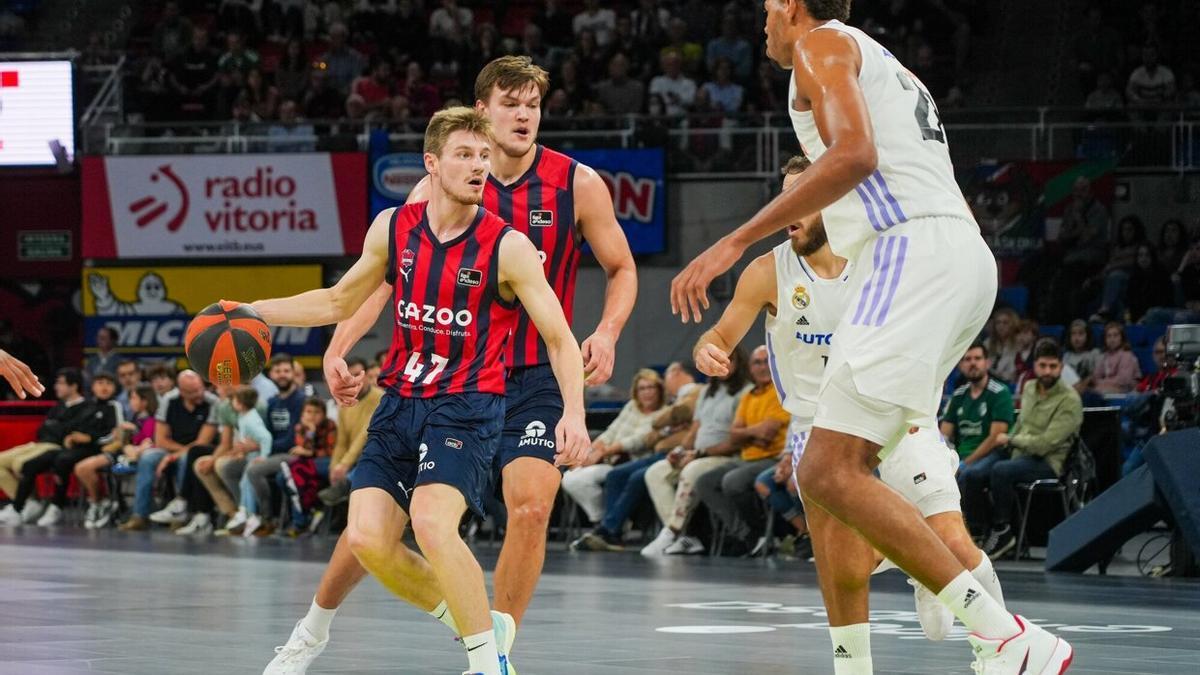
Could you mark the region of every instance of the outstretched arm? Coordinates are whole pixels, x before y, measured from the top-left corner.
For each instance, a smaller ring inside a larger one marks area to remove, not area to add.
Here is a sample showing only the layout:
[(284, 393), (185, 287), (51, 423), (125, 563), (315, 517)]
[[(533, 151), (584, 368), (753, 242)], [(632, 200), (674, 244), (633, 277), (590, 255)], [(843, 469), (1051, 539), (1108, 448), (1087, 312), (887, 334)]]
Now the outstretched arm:
[(583, 397), (583, 377), (582, 357), (558, 300), (546, 279), (535, 248), (525, 235), (514, 231), (504, 235), (499, 247), (499, 278), (503, 291), (506, 286), (523, 306), (546, 344), (551, 366), (561, 391), (564, 405), (563, 416), (556, 430), (556, 465), (577, 465), (586, 459), (590, 446), (585, 420)]
[(877, 168), (877, 156), (869, 113), (858, 80), (861, 56), (853, 38), (837, 31), (822, 30), (812, 32), (795, 46), (793, 76), (800, 94), (810, 102), (816, 125), (827, 151), (799, 176), (791, 188), (780, 194), (743, 225), (721, 239), (693, 261), (673, 280), (671, 288), (672, 312), (680, 315), (683, 322), (700, 321), (701, 310), (709, 307), (706, 289), (714, 278), (728, 270), (750, 245), (809, 215), (826, 208), (862, 182)]
[(44, 387), (40, 382), (38, 376), (23, 362), (3, 350), (0, 350), (0, 376), (5, 378), (20, 399), (25, 399), (27, 395), (38, 397), (44, 392)]
[(636, 267), (625, 235), (615, 217), (611, 194), (600, 176), (590, 167), (578, 165), (574, 181), (577, 215), (582, 236), (591, 246), (594, 255), (605, 272), (607, 281), (603, 312), (595, 332), (582, 343), (581, 348), (588, 385), (602, 384), (610, 379), (615, 359), (615, 346), (621, 332), (632, 311), (637, 295), (637, 280)]
[(730, 363), (728, 355), (744, 337), (763, 308), (773, 309), (776, 300), (777, 292), (773, 252), (768, 252), (753, 261), (745, 270), (739, 280), (733, 297), (716, 324), (700, 337), (692, 353), (696, 366), (703, 373), (710, 376), (726, 376), (729, 372)]

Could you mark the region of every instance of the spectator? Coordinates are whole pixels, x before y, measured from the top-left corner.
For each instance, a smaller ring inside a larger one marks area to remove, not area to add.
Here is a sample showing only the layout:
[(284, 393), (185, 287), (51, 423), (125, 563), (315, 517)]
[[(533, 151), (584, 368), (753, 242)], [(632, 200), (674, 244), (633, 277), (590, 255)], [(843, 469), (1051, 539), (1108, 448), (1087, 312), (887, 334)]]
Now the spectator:
[(1136, 107), (1148, 107), (1166, 104), (1176, 100), (1176, 85), (1174, 73), (1168, 68), (1160, 64), (1158, 48), (1152, 44), (1148, 44), (1142, 48), (1142, 64), (1131, 73), (1127, 82), (1126, 96), (1130, 105)]
[(306, 398), (300, 423), (296, 425), (294, 446), (287, 460), (281, 467), (276, 479), (290, 509), (291, 523), (288, 534), (293, 537), (308, 529), (312, 521), (312, 511), (317, 502), (319, 490), (328, 484), (332, 453), (338, 436), (336, 423), (327, 417), (325, 402), (315, 396)]
[(1164, 299), (1173, 297), (1174, 291), (1170, 276), (1160, 263), (1152, 246), (1148, 243), (1143, 243), (1138, 247), (1135, 265), (1130, 275), (1128, 288), (1125, 301), (1129, 322), (1134, 323), (1140, 321), (1153, 305)]
[(302, 106), (304, 117), (313, 120), (332, 120), (341, 118), (344, 113), (345, 98), (338, 91), (331, 81), (328, 72), (325, 68), (316, 67), (312, 70), (309, 76), (309, 85), (304, 95)]
[(1019, 322), (1016, 332), (1015, 343), (1016, 350), (1013, 361), (1015, 373), (1015, 377), (1010, 383), (1015, 386), (1017, 391), (1021, 391), (1021, 386), (1024, 380), (1034, 374), (1035, 346), (1039, 336), (1040, 328), (1036, 321), (1025, 319)]
[(715, 72), (721, 59), (725, 60), (732, 66), (732, 77), (740, 82), (749, 80), (753, 63), (753, 56), (749, 42), (739, 35), (737, 16), (727, 11), (721, 21), (721, 35), (708, 42), (705, 51), (705, 62), (709, 72)]
[(1102, 8), (1093, 4), (1088, 8), (1084, 24), (1075, 37), (1073, 52), (1081, 90), (1088, 91), (1099, 79), (1121, 67), (1124, 55), (1121, 36), (1115, 29), (1105, 23)]
[(752, 110), (760, 112), (774, 112), (784, 109), (787, 104), (779, 92), (786, 89), (786, 83), (781, 83), (777, 71), (768, 60), (764, 59), (759, 64), (750, 91), (749, 102)]
[(391, 98), (394, 93), (394, 82), (391, 62), (385, 57), (376, 56), (372, 64), (369, 75), (364, 75), (355, 79), (351, 86), (351, 94), (360, 96), (369, 112), (386, 111), (389, 107)]
[[(383, 395), (383, 390), (373, 384), (377, 380), (367, 376), (360, 391), (355, 405), (339, 410), (338, 417), (337, 438), (330, 461), (329, 478), (330, 487), (318, 493), (323, 501), (331, 506), (349, 498), (350, 487), (348, 479), (349, 472), (353, 469), (365, 445), (370, 420)], [(358, 356), (346, 359), (349, 373), (353, 378), (367, 372), (367, 362)]]
[[(755, 480), (764, 470), (773, 470), (784, 450), (790, 416), (783, 408), (774, 386), (767, 347), (763, 345), (756, 348), (750, 357), (750, 374), (753, 387), (741, 399), (730, 430), (731, 445), (727, 454), (734, 456), (732, 461), (707, 471), (695, 481), (695, 489), (710, 513), (725, 525), (726, 539), (725, 547), (729, 555), (738, 556), (749, 553), (754, 547), (753, 535), (765, 526), (754, 487)], [(718, 456), (720, 451), (712, 451), (707, 456)]]
[(933, 47), (927, 43), (923, 43), (917, 49), (912, 67), (912, 71), (926, 88), (930, 95), (936, 100), (942, 100), (948, 93), (953, 83), (953, 79), (947, 75), (944, 69), (938, 67)]
[(308, 81), (311, 66), (304, 52), (303, 44), (299, 40), (293, 39), (288, 41), (283, 55), (274, 73), (275, 84), (282, 99), (301, 100)]
[(1013, 397), (1009, 389), (1002, 383), (991, 378), (987, 369), (987, 349), (983, 344), (977, 343), (969, 347), (959, 363), (959, 371), (966, 383), (956, 389), (943, 410), (940, 423), (940, 432), (954, 447), (960, 458), (960, 465), (957, 478), (963, 498), (963, 511), (966, 522), (977, 530), (987, 526), (986, 518), (981, 524), (980, 514), (987, 510), (976, 502), (987, 487), (992, 466), (997, 462), (1007, 458), (1007, 454), (998, 441), (1001, 435), (1008, 433), (1015, 417)]
[(654, 370), (642, 369), (635, 374), (630, 393), (630, 399), (607, 429), (592, 442), (592, 450), (583, 465), (564, 473), (562, 487), (582, 508), (591, 523), (598, 524), (604, 514), (603, 486), (606, 478), (616, 465), (651, 453), (653, 449), (646, 444), (653, 420), (665, 404), (665, 390), (662, 380)]
[(607, 52), (596, 41), (593, 33), (589, 29), (578, 33), (575, 47), (570, 57), (564, 59), (563, 66), (573, 60), (577, 67), (581, 78), (587, 82), (597, 82), (604, 78), (607, 71)]
[(75, 465), (74, 472), (88, 501), (84, 524), (86, 529), (101, 529), (107, 527), (117, 512), (119, 504), (111, 495), (101, 498), (99, 473), (121, 462), (128, 464), (134, 463), (142, 453), (154, 445), (155, 417), (158, 407), (158, 399), (152, 387), (146, 383), (138, 383), (128, 390), (131, 414), (126, 416), (112, 442), (105, 446), (100, 454), (83, 459)]
[[(574, 41), (574, 34), (572, 18), (569, 12), (560, 8), (558, 0), (544, 0), (543, 6), (533, 18), (531, 24), (538, 27), (546, 43), (552, 47), (560, 49), (568, 49)], [(534, 54), (526, 54), (532, 57)]]
[(986, 350), (991, 360), (991, 370), (1002, 380), (1015, 383), (1018, 375), (1016, 362), (1017, 350), (1016, 336), (1020, 323), (1019, 317), (1015, 311), (1007, 307), (1001, 307), (994, 312), (992, 317), (990, 335), (985, 341)]
[(441, 40), (454, 45), (461, 43), (464, 37), (472, 34), (473, 14), (470, 9), (458, 6), (457, 0), (441, 0), (440, 6), (431, 13), (429, 23), (429, 36), (437, 40)]
[(253, 491), (260, 515), (251, 515), (246, 525), (246, 532), (254, 534), (261, 526), (266, 534), (274, 529), (273, 519), (269, 517), (271, 498), (271, 482), (289, 456), (299, 454), (295, 441), (295, 426), (300, 423), (305, 400), (304, 392), (295, 381), (293, 362), (289, 355), (277, 353), (270, 360), (269, 375), (279, 389), (277, 396), (268, 401), (266, 423), (273, 439), (271, 449), (252, 459), (246, 469), (246, 478)]
[[(214, 533), (220, 536), (236, 535), (253, 536), (258, 530), (262, 522), (262, 512), (269, 506), (258, 501), (256, 491), (251, 484), (247, 472), (249, 464), (256, 459), (266, 456), (273, 439), (264, 420), (263, 405), (255, 392), (242, 386), (233, 391), (230, 401), (231, 412), (235, 419), (229, 451), (213, 467), (220, 480), (221, 485), (229, 496), (224, 508), (227, 513), (235, 502), (238, 506), (236, 512), (227, 520), (224, 528)], [(217, 486), (209, 479), (210, 490)]]
[(697, 401), (691, 430), (687, 438), (664, 458), (648, 468), (645, 475), (645, 483), (660, 519), (665, 526), (656, 538), (641, 551), (643, 556), (650, 557), (672, 554), (688, 554), (702, 552), (705, 546), (697, 539), (684, 533), (690, 517), (699, 503), (699, 496), (695, 489), (695, 482), (708, 471), (733, 460), (727, 455), (739, 443), (731, 438), (730, 431), (741, 399), (751, 387), (746, 354), (739, 348), (730, 353), (730, 371), (727, 377), (712, 379)]
[(28, 460), (24, 464), (18, 494), (33, 494), (38, 476), (47, 472), (53, 472), (55, 479), (55, 489), (53, 497), (36, 523), (40, 527), (56, 526), (61, 522), (66, 503), (69, 481), (76, 465), (81, 461), (100, 453), (100, 448), (111, 440), (115, 431), (123, 420), (119, 405), (114, 399), (116, 392), (116, 379), (110, 372), (100, 372), (94, 376), (91, 385), (93, 399), (86, 404), (90, 410), (88, 419), (76, 432), (64, 438), (64, 447)]
[(1092, 386), (1092, 377), (1096, 373), (1101, 357), (1101, 352), (1092, 345), (1092, 332), (1087, 322), (1081, 319), (1076, 319), (1069, 325), (1067, 344), (1063, 359), (1065, 368), (1072, 367), (1081, 379), (1075, 386), (1077, 392), (1081, 394)]
[(597, 526), (570, 545), (573, 550), (616, 551), (623, 550), (621, 535), (625, 522), (639, 505), (649, 497), (644, 478), (648, 468), (666, 457), (669, 450), (682, 443), (690, 433), (695, 405), (701, 391), (691, 371), (680, 362), (669, 364), (664, 373), (663, 383), (666, 396), (671, 404), (656, 415), (651, 421), (644, 445), (652, 449), (652, 453), (647, 456), (627, 462), (616, 467), (608, 474), (604, 484), (605, 505), (602, 519)]
[(54, 394), (57, 401), (37, 430), (34, 441), (13, 447), (0, 454), (0, 488), (11, 501), (0, 513), (0, 525), (16, 526), (23, 523), (32, 524), (44, 513), (45, 505), (35, 500), (29, 500), (32, 486), (23, 494), (18, 490), (25, 464), (49, 453), (91, 441), (87, 433), (94, 411), (83, 395), (83, 379), (81, 371), (75, 368), (63, 368), (55, 375)]
[(1144, 226), (1137, 216), (1129, 215), (1122, 218), (1118, 225), (1117, 237), (1107, 264), (1103, 270), (1103, 294), (1101, 306), (1089, 320), (1093, 323), (1099, 323), (1108, 318), (1119, 318), (1124, 316), (1125, 309), (1124, 305), (1130, 277), (1135, 266), (1139, 247), (1147, 241)]
[(84, 367), (84, 375), (89, 380), (101, 372), (110, 373), (116, 372), (119, 355), (116, 351), (118, 339), (118, 332), (110, 326), (104, 326), (97, 331), (96, 340), (96, 352), (86, 359)]
[[(780, 551), (791, 549), (790, 553), (799, 559), (808, 560), (812, 557), (812, 544), (808, 533), (803, 504), (797, 493), (796, 483), (792, 478), (794, 470), (791, 453), (785, 451), (773, 467), (766, 469), (757, 476), (754, 487), (757, 494), (766, 501), (772, 512), (793, 527), (794, 534), (789, 535), (793, 540), (791, 545), (780, 545)], [(757, 555), (766, 547), (773, 543), (763, 537), (750, 552), (751, 556)]]
[(176, 58), (184, 52), (192, 35), (193, 27), (189, 19), (181, 14), (179, 4), (176, 0), (170, 0), (164, 4), (162, 14), (159, 18), (151, 35), (151, 46), (153, 51), (168, 62)]
[(609, 79), (600, 82), (596, 87), (595, 94), (598, 101), (604, 108), (606, 114), (615, 115), (637, 114), (642, 111), (645, 94), (645, 88), (642, 83), (629, 77), (630, 61), (624, 53), (616, 53), (610, 60), (608, 69)]
[(424, 78), (424, 73), (419, 62), (414, 60), (409, 62), (406, 68), (406, 78), (400, 89), (407, 99), (412, 110), (418, 117), (425, 118), (431, 117), (442, 105), (442, 100), (436, 88), (426, 82)]
[(142, 383), (142, 371), (137, 362), (130, 359), (123, 359), (116, 365), (116, 376), (121, 389), (115, 400), (121, 407), (123, 420), (131, 420), (135, 417), (130, 400), (135, 388)]
[[(543, 38), (543, 31), (537, 23), (529, 22), (524, 28), (520, 53), (530, 57), (533, 63), (545, 69), (550, 70), (552, 65), (552, 55)], [(479, 55), (476, 65), (468, 69), (469, 72), (478, 72), (488, 62), (499, 56), (499, 45), (495, 44), (493, 52)], [(493, 42), (498, 42), (495, 35), (494, 25), (491, 33)]]
[(246, 76), (251, 70), (259, 68), (260, 58), (256, 51), (246, 48), (243, 36), (237, 32), (229, 32), (226, 37), (226, 52), (218, 59), (218, 69), (227, 72), (239, 72)]
[(1094, 375), (1094, 389), (1101, 394), (1125, 394), (1132, 391), (1141, 377), (1140, 368), (1136, 357), (1132, 352), (1125, 334), (1124, 324), (1114, 321), (1105, 324), (1104, 335), (1105, 348)]
[(158, 399), (157, 409), (162, 411), (165, 407), (166, 397), (176, 391), (175, 373), (172, 367), (165, 363), (157, 363), (150, 366), (146, 372), (146, 376)]
[(685, 115), (692, 104), (696, 94), (696, 86), (694, 80), (682, 74), (682, 58), (678, 51), (668, 50), (663, 52), (660, 58), (661, 74), (651, 79), (648, 94), (661, 96), (666, 104), (666, 113), (671, 116), (680, 116)]
[(348, 31), (345, 25), (341, 23), (335, 23), (329, 28), (329, 48), (318, 60), (324, 64), (323, 70), (327, 70), (331, 84), (334, 88), (344, 96), (349, 92), (349, 88), (354, 79), (361, 75), (365, 64), (363, 55), (347, 45)]
[(1085, 103), (1085, 108), (1097, 111), (1108, 111), (1119, 110), (1124, 107), (1124, 100), (1120, 91), (1116, 88), (1111, 72), (1101, 72), (1096, 79), (1096, 86), (1087, 96)]
[(219, 72), (217, 57), (208, 47), (208, 32), (202, 28), (195, 28), (192, 33), (191, 45), (168, 64), (170, 87), (181, 97), (179, 113), (188, 119), (208, 119), (213, 110), (212, 89), (217, 85)]
[(175, 103), (170, 84), (170, 74), (163, 60), (160, 56), (152, 54), (148, 56), (141, 73), (139, 85), (136, 93), (143, 116), (146, 121), (157, 122), (175, 119), (178, 113), (178, 108)]
[(601, 7), (599, 0), (584, 0), (584, 10), (574, 16), (572, 24), (573, 32), (578, 39), (584, 31), (592, 32), (598, 46), (603, 47), (607, 46), (611, 40), (615, 28), (616, 16), (612, 9)]
[(241, 94), (254, 116), (261, 120), (275, 119), (279, 98), (279, 92), (277, 88), (266, 83), (263, 78), (261, 71), (257, 68), (251, 68), (246, 74), (244, 87)]
[(634, 79), (643, 80), (650, 75), (650, 64), (649, 57), (651, 53), (657, 53), (657, 50), (651, 48), (638, 40), (633, 31), (631, 18), (627, 15), (622, 15), (617, 18), (616, 27), (612, 40), (608, 47), (609, 55), (623, 54), (629, 60), (628, 71)]
[(706, 82), (702, 88), (707, 94), (710, 101), (715, 109), (727, 114), (735, 114), (739, 112), (743, 103), (744, 90), (742, 86), (732, 81), (732, 65), (727, 59), (721, 58), (716, 62), (713, 81)]
[(1179, 94), (1179, 103), (1186, 108), (1193, 109), (1200, 107), (1200, 87), (1197, 86), (1197, 82), (1194, 73), (1188, 72), (1183, 74), (1180, 81)]
[(268, 147), (274, 152), (313, 152), (316, 148), (316, 142), (315, 131), (311, 124), (304, 123), (298, 118), (296, 101), (284, 99), (279, 107), (279, 118), (277, 123), (271, 125), (268, 129), (267, 134), (269, 138)]
[(681, 61), (680, 66), (683, 73), (690, 78), (696, 77), (703, 62), (704, 52), (700, 44), (689, 39), (688, 34), (688, 24), (683, 18), (676, 16), (669, 21), (667, 30), (666, 43), (660, 51), (660, 56), (664, 55), (669, 52), (676, 52), (680, 57)]
[(305, 0), (264, 0), (261, 7), (260, 16), (263, 31), (267, 33), (271, 42), (283, 42), (285, 38), (289, 40), (299, 39), (304, 35), (305, 29), (304, 24)]
[(1060, 231), (1059, 242), (1067, 252), (1063, 260), (1064, 265), (1073, 266), (1089, 272), (1102, 266), (1107, 258), (1110, 218), (1108, 210), (1094, 197), (1091, 180), (1084, 176), (1078, 176), (1073, 184), (1071, 197), (1064, 210), (1062, 227)]
[(219, 5), (218, 22), (219, 32), (230, 31), (239, 31), (245, 34), (254, 34), (257, 27), (257, 21), (251, 8), (251, 0), (220, 0)]
[(1172, 218), (1165, 221), (1160, 229), (1156, 254), (1159, 261), (1164, 269), (1170, 272), (1177, 271), (1188, 248), (1186, 231), (1182, 221), (1176, 218)]
[(638, 7), (631, 12), (632, 31), (636, 39), (642, 44), (657, 47), (664, 41), (671, 15), (668, 9), (662, 6), (661, 0), (639, 0)]
[(119, 527), (124, 531), (137, 531), (149, 528), (156, 479), (163, 476), (171, 465), (175, 463), (175, 486), (177, 495), (158, 515), (157, 523), (184, 522), (190, 505), (198, 511), (211, 502), (205, 490), (196, 490), (189, 480), (189, 460), (212, 453), (212, 444), (216, 436), (215, 413), (218, 400), (215, 395), (206, 391), (201, 378), (195, 371), (185, 370), (178, 375), (177, 390), (167, 395), (157, 411), (154, 447), (140, 454), (137, 465), (137, 476), (133, 514)]
[(1058, 346), (1051, 341), (1044, 341), (1039, 346), (1035, 363), (1036, 379), (1027, 384), (1022, 394), (1021, 414), (1011, 434), (1002, 434), (997, 442), (1010, 447), (1012, 458), (998, 462), (991, 468), (990, 491), (992, 502), (992, 528), (983, 549), (992, 559), (998, 559), (1014, 547), (1017, 540), (1010, 524), (1015, 501), (1017, 484), (1061, 475), (1074, 438), (1081, 428), (1083, 417), (1081, 399), (1075, 391), (1060, 380), (1062, 361)]

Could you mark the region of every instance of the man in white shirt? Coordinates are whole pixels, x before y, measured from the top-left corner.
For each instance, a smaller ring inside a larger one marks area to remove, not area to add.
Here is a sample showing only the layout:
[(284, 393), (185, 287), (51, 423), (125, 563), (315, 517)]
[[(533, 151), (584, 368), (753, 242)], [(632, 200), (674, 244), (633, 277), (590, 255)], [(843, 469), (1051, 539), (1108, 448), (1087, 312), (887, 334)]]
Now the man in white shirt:
[(597, 44), (603, 48), (610, 42), (615, 25), (616, 16), (613, 10), (608, 8), (601, 8), (598, 0), (585, 0), (585, 10), (575, 16), (572, 24), (573, 32), (577, 37), (583, 30), (591, 30), (595, 35)]
[(652, 79), (649, 88), (650, 95), (659, 95), (663, 100), (666, 106), (666, 114), (674, 116), (686, 114), (693, 102), (696, 92), (696, 82), (682, 74), (682, 57), (677, 51), (665, 51), (660, 58), (660, 66), (663, 74)]

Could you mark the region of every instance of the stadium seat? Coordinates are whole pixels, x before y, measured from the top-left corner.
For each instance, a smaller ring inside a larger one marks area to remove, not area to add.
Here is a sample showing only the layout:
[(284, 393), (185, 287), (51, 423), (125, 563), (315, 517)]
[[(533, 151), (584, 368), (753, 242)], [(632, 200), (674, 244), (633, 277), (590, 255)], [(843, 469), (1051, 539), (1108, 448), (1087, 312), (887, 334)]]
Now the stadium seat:
[(1000, 304), (1009, 306), (1020, 315), (1025, 315), (1028, 306), (1029, 292), (1027, 288), (1023, 286), (1007, 286), (999, 289), (998, 294), (998, 300)]

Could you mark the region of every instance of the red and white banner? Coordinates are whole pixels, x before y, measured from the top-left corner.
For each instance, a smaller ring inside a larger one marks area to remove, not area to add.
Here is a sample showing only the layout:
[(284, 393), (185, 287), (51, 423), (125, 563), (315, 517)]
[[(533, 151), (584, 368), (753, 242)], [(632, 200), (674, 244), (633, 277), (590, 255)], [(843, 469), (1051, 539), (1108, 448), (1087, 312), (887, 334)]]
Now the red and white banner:
[(308, 256), (359, 255), (367, 227), (366, 158), (362, 153), (104, 157), (83, 158), (83, 255), (87, 258), (115, 258)]

